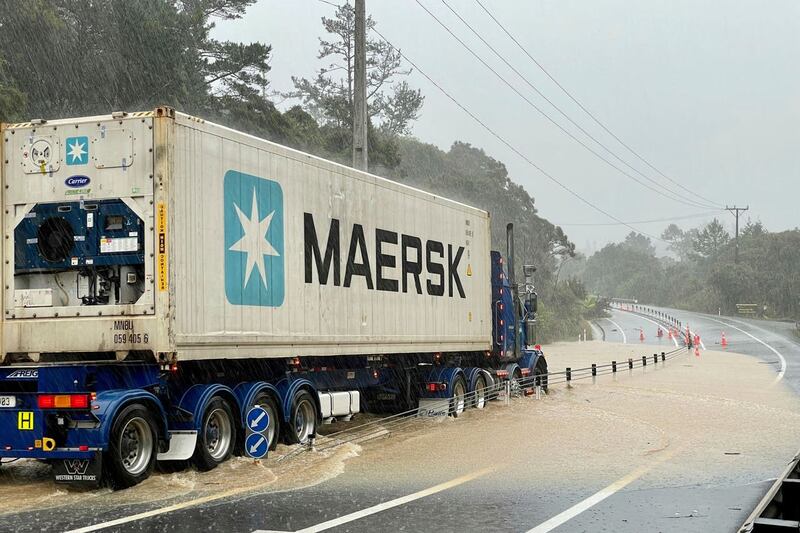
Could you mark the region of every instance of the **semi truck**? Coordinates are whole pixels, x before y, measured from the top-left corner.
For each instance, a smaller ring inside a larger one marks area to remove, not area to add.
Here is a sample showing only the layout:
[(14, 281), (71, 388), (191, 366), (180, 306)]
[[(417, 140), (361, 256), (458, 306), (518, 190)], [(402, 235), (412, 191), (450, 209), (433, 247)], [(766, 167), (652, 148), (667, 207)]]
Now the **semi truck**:
[(266, 443), (310, 443), (323, 423), (347, 419), (364, 410), (414, 410), (458, 416), (466, 407), (484, 407), (487, 393), (505, 382), (546, 375), (546, 360), (534, 340), (536, 305), (532, 266), (524, 266), (525, 283), (515, 283), (512, 225), (507, 228), (507, 258), (490, 249), (490, 218), (487, 212), (301, 152), (164, 107), (150, 111), (0, 125), (3, 242), (0, 383), (0, 460), (31, 458), (51, 463), (56, 481), (68, 483), (107, 483), (116, 488), (130, 487), (149, 477), (157, 461), (191, 461), (199, 470), (209, 470), (246, 449), (247, 415), (255, 405), (267, 412)]

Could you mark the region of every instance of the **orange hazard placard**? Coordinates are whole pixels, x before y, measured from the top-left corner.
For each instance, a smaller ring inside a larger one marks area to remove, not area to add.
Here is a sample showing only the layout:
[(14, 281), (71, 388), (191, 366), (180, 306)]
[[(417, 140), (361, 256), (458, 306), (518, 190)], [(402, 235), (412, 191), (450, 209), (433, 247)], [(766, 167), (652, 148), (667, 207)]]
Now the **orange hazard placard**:
[(167, 213), (164, 201), (157, 204), (157, 219), (156, 223), (157, 237), (157, 282), (159, 291), (168, 291), (168, 285), (167, 245), (166, 237), (167, 227)]

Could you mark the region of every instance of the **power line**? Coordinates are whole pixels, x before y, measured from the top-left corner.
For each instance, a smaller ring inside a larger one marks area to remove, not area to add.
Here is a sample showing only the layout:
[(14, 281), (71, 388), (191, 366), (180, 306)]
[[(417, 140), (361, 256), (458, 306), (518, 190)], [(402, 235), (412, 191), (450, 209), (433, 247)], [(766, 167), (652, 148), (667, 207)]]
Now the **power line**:
[[(626, 167), (654, 185), (662, 188), (676, 198), (669, 198), (684, 203), (690, 203), (698, 207), (713, 209), (714, 206), (701, 204), (692, 198), (662, 186), (659, 182), (645, 174), (622, 158), (573, 119), (549, 98), (499, 52), (467, 21), (445, 0), (441, 0), (444, 5), (490, 50), (513, 72), (562, 116), (580, 131)], [(437, 19), (440, 25), (444, 24)], [(433, 15), (426, 9), (429, 14)]]
[[(641, 224), (663, 222), (668, 222), (691, 219), (704, 218), (717, 213), (717, 210), (697, 214), (675, 217), (633, 221), (628, 221), (629, 224)], [(613, 223), (573, 223), (557, 224), (560, 226), (611, 226), (620, 225), (620, 223), (615, 222)]]
[[(415, 0), (418, 5), (430, 16), (464, 48), (501, 81), (513, 91), (529, 105), (565, 134), (599, 159), (625, 176), (646, 188), (673, 201), (683, 204), (687, 202), (702, 208), (713, 208), (713, 206), (704, 205), (691, 200), (685, 201), (675, 197), (673, 192), (669, 191), (673, 196), (668, 195), (656, 188), (642, 181), (618, 166), (588, 145), (556, 121), (526, 96), (481, 57), (458, 36), (419, 0)], [(612, 153), (598, 141), (589, 135), (595, 142)]]
[(642, 231), (616, 217), (583, 197), (575, 191), (538, 165), (490, 127), (454, 97), (381, 33), (374, 27), (370, 29), (381, 38), (405, 60), (445, 96), (490, 134), (527, 163), (551, 181), (586, 205), (635, 232), (639, 233), (656, 240), (667, 242), (660, 238)]
[(680, 188), (695, 195), (699, 198), (719, 207), (722, 208), (722, 204), (703, 196), (696, 192), (689, 189), (666, 174), (652, 164), (615, 134), (575, 97), (533, 56), (528, 51), (506, 28), (480, 0), (474, 0), (494, 22), (539, 69), (567, 96), (599, 126), (622, 146), (651, 169)]

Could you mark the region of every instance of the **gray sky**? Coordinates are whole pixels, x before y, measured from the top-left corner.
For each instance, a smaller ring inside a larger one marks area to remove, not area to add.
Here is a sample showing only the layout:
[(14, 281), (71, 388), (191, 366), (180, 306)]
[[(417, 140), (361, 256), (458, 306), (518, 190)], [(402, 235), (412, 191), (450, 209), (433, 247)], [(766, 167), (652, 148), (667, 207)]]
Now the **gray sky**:
[[(618, 136), (667, 175), (688, 188), (720, 203), (751, 204), (749, 215), (773, 231), (798, 227), (797, 207), (800, 193), (800, 4), (795, 0), (591, 0), (482, 0), (495, 16), (551, 74)], [(615, 171), (566, 136), (481, 65), (412, 0), (367, 0), (367, 10), (377, 22), (378, 29), (445, 89), (524, 154), (580, 194), (624, 222), (679, 217), (709, 212), (664, 198)], [(446, 150), (455, 139), (473, 143), (506, 164), (513, 179), (524, 186), (535, 199), (540, 214), (563, 227), (582, 251), (590, 251), (631, 231), (625, 226), (572, 225), (614, 222), (554, 185), (460, 110), (416, 71), (408, 82), (422, 90), (427, 100), (413, 134)], [(271, 83), (274, 90), (291, 89), (291, 75), (310, 77), (327, 62), (316, 59), (322, 16), (331, 16), (335, 8), (316, 0), (259, 0), (242, 20), (218, 23), (216, 38), (265, 42), (273, 45)], [(510, 41), (473, 0), (448, 0), (504, 57), (565, 112), (617, 154), (668, 189), (677, 187), (645, 166), (593, 123)], [(438, 0), (421, 0), (424, 4), (529, 99), (578, 136), (582, 135), (508, 69)], [(633, 224), (646, 232), (658, 235), (669, 222)], [(711, 216), (677, 221), (684, 228), (710, 220)], [(723, 211), (718, 216), (732, 229), (734, 217)]]

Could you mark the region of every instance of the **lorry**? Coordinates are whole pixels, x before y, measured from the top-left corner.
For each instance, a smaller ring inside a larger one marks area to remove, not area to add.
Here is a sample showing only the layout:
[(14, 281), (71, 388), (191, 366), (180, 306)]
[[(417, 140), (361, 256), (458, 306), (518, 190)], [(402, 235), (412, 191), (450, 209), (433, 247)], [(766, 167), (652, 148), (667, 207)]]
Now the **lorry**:
[(247, 415), (256, 405), (267, 413), (266, 443), (312, 443), (320, 424), (347, 419), (364, 410), (418, 410), (422, 414), (459, 415), (467, 407), (483, 408), (488, 393), (506, 381), (546, 375), (546, 360), (534, 340), (536, 305), (532, 266), (525, 266), (526, 283), (515, 283), (512, 225), (508, 226), (508, 258), (490, 250), (490, 218), (487, 212), (242, 133), (163, 106), (150, 111), (0, 125), (3, 242), (0, 377), (0, 459), (32, 458), (52, 463), (56, 482), (108, 484), (116, 488), (130, 487), (149, 477), (157, 461), (191, 461), (199, 470), (210, 470), (234, 454), (246, 453)]

